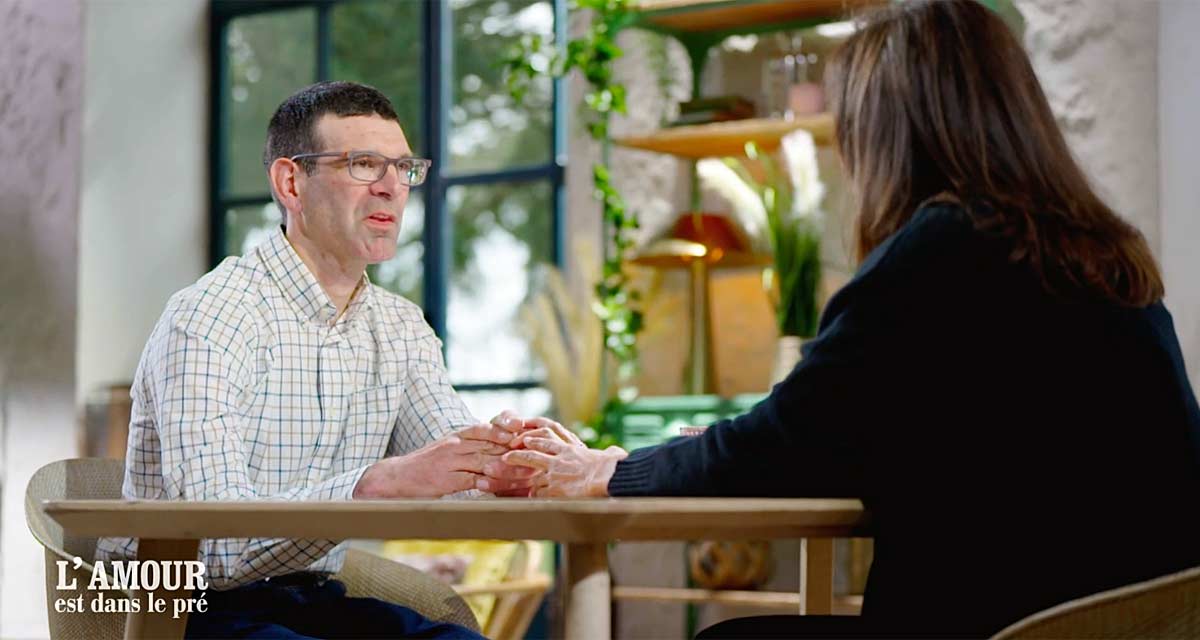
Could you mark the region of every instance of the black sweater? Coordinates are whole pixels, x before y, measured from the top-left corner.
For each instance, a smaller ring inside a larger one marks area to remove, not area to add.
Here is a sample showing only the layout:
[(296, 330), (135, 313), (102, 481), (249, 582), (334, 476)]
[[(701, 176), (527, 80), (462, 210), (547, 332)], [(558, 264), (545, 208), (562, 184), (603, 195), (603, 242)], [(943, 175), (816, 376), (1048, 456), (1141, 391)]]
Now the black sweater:
[(870, 513), (876, 550), (864, 603), (864, 621), (889, 631), (986, 636), (1025, 615), (1069, 599), (1200, 564), (1200, 413), (1185, 371), (1170, 315), (1160, 303), (1139, 309), (1049, 295), (1029, 268), (1009, 261), (1009, 241), (978, 230), (960, 207), (928, 206), (868, 256), (852, 281), (829, 302), (818, 332), (796, 369), (748, 414), (715, 424), (703, 434), (636, 451), (619, 464), (608, 486), (611, 495), (824, 497), (860, 497)]

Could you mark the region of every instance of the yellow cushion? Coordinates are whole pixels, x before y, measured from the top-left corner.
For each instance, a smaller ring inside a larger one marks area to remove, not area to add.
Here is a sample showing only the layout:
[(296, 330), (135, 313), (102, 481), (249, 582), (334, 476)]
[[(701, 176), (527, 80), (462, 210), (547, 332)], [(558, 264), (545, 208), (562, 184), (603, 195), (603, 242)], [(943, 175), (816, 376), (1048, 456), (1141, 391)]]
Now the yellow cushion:
[[(401, 563), (414, 556), (460, 556), (466, 559), (466, 569), (460, 584), (467, 586), (483, 586), (500, 584), (509, 574), (514, 556), (519, 548), (519, 542), (495, 540), (393, 540), (383, 544), (383, 555)], [(495, 605), (496, 595), (481, 594), (466, 597), (465, 599), (475, 615), (481, 628), (485, 628)]]

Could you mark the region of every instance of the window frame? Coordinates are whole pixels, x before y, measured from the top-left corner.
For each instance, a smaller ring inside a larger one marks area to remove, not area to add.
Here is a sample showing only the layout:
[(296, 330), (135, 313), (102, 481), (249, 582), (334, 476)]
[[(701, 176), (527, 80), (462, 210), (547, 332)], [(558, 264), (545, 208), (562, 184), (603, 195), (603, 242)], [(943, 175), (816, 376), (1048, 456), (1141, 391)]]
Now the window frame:
[[(443, 354), (453, 336), (447, 334), (453, 226), (448, 221), (446, 194), (451, 187), (512, 183), (548, 182), (551, 189), (551, 250), (553, 265), (564, 267), (566, 130), (565, 85), (562, 78), (552, 79), (551, 151), (547, 162), (492, 171), (451, 173), (448, 164), (449, 110), (452, 103), (452, 78), (440, 70), (453, 68), (453, 24), (450, 4), (445, 0), (422, 0), (422, 81), (427, 90), (423, 92), (421, 128), (428, 148), (425, 154), (434, 164), (420, 189), (424, 202), (422, 305), (426, 320), (443, 342)], [(228, 67), (225, 46), (228, 27), (233, 20), (247, 16), (309, 7), (316, 11), (316, 81), (329, 80), (332, 51), (331, 14), (334, 6), (360, 0), (211, 0), (209, 7), (210, 93), (209, 126), (209, 268), (215, 267), (226, 255), (225, 211), (236, 206), (262, 205), (272, 201), (269, 192), (254, 196), (226, 195), (225, 172), (225, 135), (229, 128), (226, 83)], [(512, 390), (519, 391), (543, 387), (541, 380), (528, 379), (475, 383), (453, 384), (459, 392)], [(565, 0), (549, 0), (554, 11), (554, 39), (560, 48), (566, 40), (567, 13)]]

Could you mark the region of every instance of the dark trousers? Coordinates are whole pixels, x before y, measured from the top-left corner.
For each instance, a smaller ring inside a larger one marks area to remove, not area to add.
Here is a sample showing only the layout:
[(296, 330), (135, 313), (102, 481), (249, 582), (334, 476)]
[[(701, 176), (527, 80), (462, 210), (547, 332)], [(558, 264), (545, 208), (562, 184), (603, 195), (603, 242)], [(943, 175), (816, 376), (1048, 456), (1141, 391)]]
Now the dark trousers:
[(340, 582), (307, 574), (295, 574), (261, 581), (226, 591), (209, 591), (204, 594), (208, 604), (207, 612), (189, 614), (185, 637), (189, 639), (263, 638), (297, 640), (316, 638), (445, 638), (483, 640), (483, 636), (459, 625), (430, 621), (411, 609), (372, 598), (346, 598), (346, 587)]

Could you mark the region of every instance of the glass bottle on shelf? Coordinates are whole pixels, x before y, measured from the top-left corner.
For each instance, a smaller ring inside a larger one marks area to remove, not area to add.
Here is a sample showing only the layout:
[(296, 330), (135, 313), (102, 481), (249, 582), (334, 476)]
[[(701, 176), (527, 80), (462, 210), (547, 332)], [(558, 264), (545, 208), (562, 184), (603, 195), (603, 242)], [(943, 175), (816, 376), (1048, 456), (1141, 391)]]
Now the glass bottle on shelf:
[(817, 62), (816, 54), (802, 52), (800, 35), (790, 35), (779, 53), (764, 62), (762, 116), (787, 120), (822, 112), (825, 106), (824, 91), (820, 83), (811, 80), (810, 75)]

